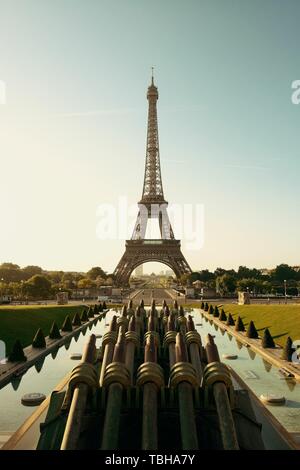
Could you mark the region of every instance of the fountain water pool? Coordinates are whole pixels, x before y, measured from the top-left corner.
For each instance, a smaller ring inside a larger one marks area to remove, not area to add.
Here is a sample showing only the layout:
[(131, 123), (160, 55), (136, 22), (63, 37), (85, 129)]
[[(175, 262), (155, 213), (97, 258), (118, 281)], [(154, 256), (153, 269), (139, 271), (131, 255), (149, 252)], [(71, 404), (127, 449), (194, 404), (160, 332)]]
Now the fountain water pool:
[[(289, 378), (285, 378), (279, 373), (279, 368), (268, 362), (250, 348), (243, 345), (235, 338), (228, 333), (223, 331), (215, 324), (211, 324), (209, 320), (201, 316), (200, 310), (196, 309), (193, 312), (195, 325), (201, 322), (202, 326), (195, 326), (201, 336), (203, 344), (205, 341), (205, 336), (209, 333), (215, 336), (215, 342), (218, 348), (221, 360), (236, 372), (257, 397), (271, 393), (286, 398), (286, 402), (284, 406), (278, 406), (266, 405), (268, 409), (289, 433), (300, 433), (300, 384), (294, 380)], [(235, 360), (225, 358), (226, 354), (238, 356)]]
[[(249, 348), (245, 347), (234, 338), (201, 316), (200, 310), (196, 309), (190, 313), (194, 316), (194, 322), (204, 344), (207, 333), (214, 335), (222, 361), (231, 367), (257, 396), (270, 393), (285, 396), (286, 402), (284, 406), (266, 406), (269, 410), (289, 432), (300, 433), (300, 384), (291, 379), (282, 378), (277, 367), (269, 363)], [(105, 320), (99, 321), (91, 329), (87, 329), (85, 335), (81, 333), (77, 340), (73, 337), (70, 343), (59, 348), (56, 354), (49, 354), (42, 363), (37, 363), (32, 367), (21, 377), (17, 378), (0, 390), (0, 445), (4, 443), (9, 437), (33, 412), (34, 408), (21, 405), (22, 395), (30, 393), (42, 393), (48, 396), (66, 374), (70, 372), (75, 365), (70, 356), (76, 353), (82, 353), (88, 335), (94, 333), (97, 337), (97, 346), (100, 346), (106, 326), (116, 312), (111, 310), (107, 314)], [(222, 354), (238, 356), (234, 360), (224, 358)]]

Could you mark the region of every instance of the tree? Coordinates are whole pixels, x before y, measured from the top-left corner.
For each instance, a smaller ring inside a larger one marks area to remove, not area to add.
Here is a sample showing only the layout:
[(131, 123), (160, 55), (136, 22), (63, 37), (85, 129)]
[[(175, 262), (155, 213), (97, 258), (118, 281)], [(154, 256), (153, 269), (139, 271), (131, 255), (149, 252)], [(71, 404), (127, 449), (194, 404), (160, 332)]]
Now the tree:
[(87, 314), (87, 310), (85, 309), (84, 309), (81, 314), (80, 318), (82, 323), (84, 323), (88, 321), (89, 319)]
[(43, 332), (40, 327), (37, 331), (35, 336), (32, 342), (32, 347), (35, 348), (45, 348), (46, 346), (45, 336), (44, 336)]
[(261, 286), (261, 290), (263, 294), (270, 294), (272, 291), (272, 286), (271, 282), (267, 280), (263, 280)]
[(192, 272), (191, 275), (190, 273), (188, 278), (190, 282), (191, 283), (192, 283), (198, 280), (199, 280), (199, 272)]
[(92, 306), (89, 306), (87, 313), (87, 315), (89, 319), (93, 317), (94, 316), (94, 312)]
[(92, 280), (88, 278), (84, 278), (80, 280), (79, 280), (77, 284), (78, 288), (81, 289), (86, 289), (91, 288), (95, 285), (94, 284), (93, 280)]
[(66, 280), (61, 283), (61, 286), (64, 291), (68, 290), (72, 290), (74, 287), (74, 281), (70, 280)]
[(282, 352), (282, 359), (289, 361), (291, 361), (294, 350), (292, 346), (293, 344), (291, 337), (288, 337), (286, 341), (285, 345)]
[(0, 265), (0, 269), (20, 269), (20, 266), (16, 264), (8, 262), (5, 262)]
[(215, 317), (219, 317), (220, 314), (217, 306), (214, 307), (213, 316)]
[(219, 318), (221, 321), (227, 321), (227, 317), (225, 312), (223, 308), (222, 307), (221, 312)]
[(264, 331), (263, 337), (262, 340), (262, 347), (265, 348), (275, 348), (275, 344), (273, 338), (270, 333), (268, 328), (267, 327)]
[(226, 325), (230, 326), (234, 326), (235, 324), (235, 322), (233, 318), (231, 313), (229, 313), (228, 316), (227, 320)]
[(26, 280), (32, 277), (37, 274), (42, 274), (42, 268), (38, 266), (34, 266), (30, 265), (23, 268), (22, 267), (22, 272), (25, 274), (26, 278)]
[(113, 285), (113, 281), (112, 277), (107, 277), (106, 281), (106, 285), (108, 286), (112, 286)]
[(101, 267), (92, 267), (86, 274), (87, 278), (94, 280), (99, 276), (103, 277), (101, 278), (105, 278), (107, 277), (106, 274)]
[(188, 285), (190, 281), (190, 274), (187, 273), (180, 276), (180, 283), (184, 286)]
[(230, 274), (223, 274), (222, 276), (218, 276), (216, 280), (216, 283), (218, 287), (218, 289), (221, 294), (222, 295), (231, 294), (235, 292), (237, 284), (236, 283), (236, 279)]
[(205, 282), (207, 282), (211, 281), (215, 279), (215, 274), (207, 269), (203, 270), (198, 273), (198, 280)]
[(61, 337), (61, 335), (58, 327), (56, 323), (57, 322), (53, 322), (50, 330), (49, 337), (51, 339), (60, 339)]
[(216, 278), (224, 275), (225, 273), (226, 275), (226, 270), (222, 268), (218, 267), (214, 272), (214, 274)]
[(251, 320), (249, 323), (246, 334), (247, 337), (250, 338), (257, 339), (258, 337), (258, 333), (255, 326), (253, 321)]
[(81, 321), (80, 316), (78, 312), (77, 311), (73, 318), (72, 324), (74, 325), (72, 326), (81, 326)]
[(244, 279), (239, 279), (237, 282), (237, 287), (239, 291), (245, 291), (248, 289), (253, 290), (253, 284), (254, 286), (253, 279), (249, 278), (242, 278)]
[[(93, 312), (94, 310), (94, 315), (96, 315), (100, 312), (99, 307), (100, 306), (96, 304), (95, 303), (94, 308)], [(133, 312), (134, 314), (134, 311), (131, 306), (132, 313)]]
[(0, 266), (0, 279), (2, 279), (6, 282), (20, 282), (20, 281), (25, 279), (24, 273), (21, 271), (19, 266), (15, 264), (11, 263), (2, 263)]
[(251, 269), (245, 266), (239, 266), (237, 274), (237, 277), (240, 279), (248, 278), (249, 279), (257, 279), (261, 278), (262, 274), (261, 273), (258, 269), (252, 268), (254, 269)]
[(242, 320), (240, 316), (239, 315), (235, 324), (235, 330), (238, 331), (245, 331), (245, 327)]
[(106, 279), (100, 276), (97, 276), (96, 280), (95, 281), (96, 286), (99, 287), (105, 285), (106, 280), (104, 280)]
[(6, 283), (2, 282), (0, 282), (0, 296), (6, 295), (7, 293), (7, 287)]
[(62, 271), (50, 271), (48, 272), (47, 273), (47, 278), (53, 283), (59, 284), (61, 281), (64, 274), (64, 272)]
[(72, 330), (72, 323), (70, 319), (69, 315), (66, 316), (61, 329), (64, 332), (71, 332)]
[(27, 361), (27, 358), (25, 354), (24, 353), (23, 348), (20, 341), (18, 340), (16, 340), (8, 357), (8, 359), (10, 362), (14, 362)]
[(11, 282), (4, 284), (3, 282), (2, 286), (4, 286), (3, 292), (4, 290), (4, 295), (9, 295), (15, 298), (18, 298), (22, 296), (22, 284), (18, 282)]
[(22, 288), (23, 292), (26, 296), (31, 297), (37, 299), (47, 299), (51, 296), (52, 292), (52, 288), (51, 283), (45, 276), (41, 275), (35, 275), (24, 283)]
[(293, 268), (286, 264), (281, 264), (276, 267), (272, 275), (273, 278), (277, 281), (283, 284), (284, 280), (295, 280), (299, 278), (299, 273), (293, 269)]

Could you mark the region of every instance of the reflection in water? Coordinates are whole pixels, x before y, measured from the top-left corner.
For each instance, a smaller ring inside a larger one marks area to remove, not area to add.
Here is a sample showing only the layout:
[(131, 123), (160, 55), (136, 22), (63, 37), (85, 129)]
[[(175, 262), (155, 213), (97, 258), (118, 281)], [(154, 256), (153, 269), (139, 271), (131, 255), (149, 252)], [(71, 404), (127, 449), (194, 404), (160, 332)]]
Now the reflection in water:
[(51, 354), (52, 358), (55, 359), (59, 350), (59, 347), (58, 347), (52, 351)]
[(90, 331), (93, 327), (93, 323), (90, 323), (88, 327)]
[[(71, 353), (82, 352), (88, 336), (92, 333), (103, 336), (104, 332), (104, 322), (102, 321), (90, 332), (86, 336), (80, 335), (77, 343), (68, 338), (68, 345), (63, 344), (59, 347), (56, 345), (45, 358), (43, 365), (40, 363), (33, 367), (28, 368), (28, 364), (24, 364), (23, 374), (13, 378), (10, 383), (0, 389), (0, 434), (15, 431), (34, 410), (29, 407), (23, 407), (20, 403), (20, 399), (23, 394), (39, 391), (47, 395), (51, 393), (64, 376), (72, 370), (76, 364), (70, 357)], [(112, 314), (108, 314), (107, 318), (109, 322)], [(78, 330), (73, 332), (78, 333)], [(39, 374), (37, 369), (40, 369)], [(101, 341), (97, 344), (100, 345)]]
[(214, 327), (217, 332), (219, 328), (217, 324), (214, 324)]
[(293, 391), (296, 385), (296, 381), (292, 379), (286, 379), (285, 382), (287, 386), (291, 392)]
[(243, 346), (243, 345), (240, 341), (236, 339), (236, 343), (239, 350), (241, 350)]
[[(255, 353), (251, 348), (244, 347), (238, 352), (237, 347), (239, 346), (237, 340), (230, 343), (233, 337), (227, 332), (228, 340), (223, 329), (216, 330), (208, 323), (208, 319), (204, 316), (202, 327), (198, 327), (200, 316), (195, 314), (195, 325), (203, 340), (208, 333), (213, 334), (220, 354), (229, 353), (239, 354), (237, 361), (231, 361), (230, 365), (254, 391), (257, 396), (268, 391), (285, 395), (288, 401), (288, 409), (292, 413), (289, 418), (285, 418), (285, 413), (282, 409), (278, 411), (277, 407), (273, 407), (272, 413), (279, 416), (280, 420), (295, 432), (299, 432), (299, 418), (295, 414), (295, 410), (290, 408), (290, 403), (296, 403), (299, 407), (300, 399), (300, 385), (293, 380), (280, 379), (278, 375), (278, 369), (275, 365), (270, 372), (266, 374), (266, 368), (269, 364), (262, 363), (260, 355)], [(16, 377), (11, 381), (13, 389), (19, 391), (13, 392), (10, 385), (0, 390), (0, 431), (13, 430), (17, 428), (32, 411), (20, 406), (20, 394), (34, 392), (38, 390), (47, 394), (51, 392), (64, 375), (72, 370), (75, 364), (70, 358), (70, 354), (81, 351), (88, 338), (80, 335), (78, 342), (70, 347), (70, 351), (66, 352), (62, 346), (59, 353), (59, 348), (52, 351), (51, 355), (54, 360), (57, 356), (58, 361), (53, 361), (49, 355), (45, 360), (42, 372), (38, 375), (33, 367), (24, 377)], [(110, 322), (111, 314), (105, 319), (98, 323), (94, 331), (99, 336), (104, 334), (104, 324)], [(84, 333), (91, 334), (85, 325)], [(205, 358), (205, 350), (201, 348), (201, 352)]]
[(43, 365), (45, 361), (45, 357), (42, 358), (35, 363), (35, 368), (38, 373), (42, 370)]
[(242, 376), (246, 379), (259, 379), (259, 377), (254, 371), (250, 370), (246, 370), (242, 371)]
[(72, 340), (68, 340), (65, 344), (65, 349), (68, 350), (71, 344)]
[(12, 388), (16, 391), (18, 388), (20, 384), (22, 379), (22, 375), (21, 375), (17, 377), (13, 377), (11, 381)]
[(270, 371), (272, 368), (272, 364), (268, 362), (264, 359), (262, 359), (265, 369), (267, 372), (271, 372)]
[(80, 331), (76, 333), (73, 337), (75, 340), (75, 342), (77, 342), (80, 336)]
[(246, 348), (251, 359), (252, 360), (254, 360), (256, 356), (256, 353), (250, 348), (252, 347), (247, 347), (249, 348)]
[(82, 334), (84, 337), (87, 331), (87, 326), (85, 327), (81, 330), (82, 332)]

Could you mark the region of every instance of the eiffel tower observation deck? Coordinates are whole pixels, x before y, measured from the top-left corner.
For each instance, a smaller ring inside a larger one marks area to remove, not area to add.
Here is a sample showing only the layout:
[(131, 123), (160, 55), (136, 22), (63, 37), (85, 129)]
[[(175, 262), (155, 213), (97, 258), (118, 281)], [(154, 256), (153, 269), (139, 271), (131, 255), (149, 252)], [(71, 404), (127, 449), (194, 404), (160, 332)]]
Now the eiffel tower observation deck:
[[(160, 262), (170, 267), (178, 278), (182, 275), (187, 273), (191, 273), (191, 269), (181, 251), (181, 245), (180, 240), (175, 240), (174, 233), (169, 218), (167, 210), (168, 203), (164, 197), (160, 163), (157, 110), (158, 90), (154, 83), (153, 68), (151, 82), (147, 92), (148, 108), (148, 121), (147, 134), (146, 157), (143, 190), (141, 199), (138, 204), (139, 210), (131, 240), (126, 240), (125, 251), (114, 272), (115, 280), (118, 285), (127, 285), (132, 271), (138, 266), (146, 262), (153, 261)], [(158, 220), (161, 239), (145, 239), (146, 231), (149, 218)]]

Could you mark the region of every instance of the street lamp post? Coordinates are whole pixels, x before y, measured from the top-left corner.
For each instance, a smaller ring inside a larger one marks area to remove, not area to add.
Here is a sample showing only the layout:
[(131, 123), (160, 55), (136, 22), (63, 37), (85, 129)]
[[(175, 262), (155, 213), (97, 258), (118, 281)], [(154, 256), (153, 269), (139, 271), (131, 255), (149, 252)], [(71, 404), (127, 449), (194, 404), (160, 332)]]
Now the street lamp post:
[(284, 280), (284, 286), (285, 298), (285, 302), (287, 305), (287, 282), (288, 281)]
[[(1, 296), (0, 300), (2, 303), (2, 299), (1, 299), (3, 294), (2, 287), (1, 285), (1, 287), (0, 298)], [(4, 283), (4, 278), (2, 278), (0, 280), (2, 285), (3, 281)]]

